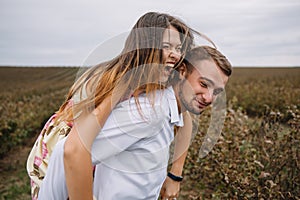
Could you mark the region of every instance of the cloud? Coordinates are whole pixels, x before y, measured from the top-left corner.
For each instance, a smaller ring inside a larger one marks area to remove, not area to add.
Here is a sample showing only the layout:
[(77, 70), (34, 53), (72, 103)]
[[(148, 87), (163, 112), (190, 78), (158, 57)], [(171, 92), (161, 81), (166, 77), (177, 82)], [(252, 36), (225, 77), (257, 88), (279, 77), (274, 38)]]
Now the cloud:
[(278, 65), (300, 65), (300, 28), (298, 24), (300, 6), (300, 2), (292, 0), (258, 0), (244, 1), (236, 0), (220, 1), (216, 0), (206, 1), (191, 0), (187, 2), (182, 0), (167, 1), (151, 0), (142, 2), (137, 0), (119, 1), (113, 0), (102, 2), (95, 0), (86, 1), (50, 0), (41, 1), (35, 0), (20, 1), (16, 0), (2, 0), (0, 4), (0, 65), (49, 65), (80, 65), (88, 56), (90, 52), (102, 43), (131, 29), (138, 18), (148, 11), (155, 11), (166, 12), (178, 17), (195, 29), (208, 35), (217, 45), (220, 50), (232, 61), (233, 65), (244, 65), (248, 66), (255, 65), (273, 66)]

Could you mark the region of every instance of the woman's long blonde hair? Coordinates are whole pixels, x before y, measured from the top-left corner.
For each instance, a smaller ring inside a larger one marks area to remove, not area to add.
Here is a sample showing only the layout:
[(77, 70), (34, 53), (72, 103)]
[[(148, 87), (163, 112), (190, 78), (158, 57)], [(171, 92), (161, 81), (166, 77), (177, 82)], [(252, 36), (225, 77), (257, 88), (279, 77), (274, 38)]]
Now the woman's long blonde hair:
[[(182, 46), (182, 55), (191, 48), (194, 39), (190, 28), (178, 19), (167, 14), (154, 12), (149, 12), (139, 18), (129, 34), (122, 51), (118, 56), (109, 61), (102, 63), (90, 68), (83, 74), (77, 80), (73, 85), (68, 93), (65, 101), (57, 112), (60, 120), (71, 121), (82, 112), (90, 112), (98, 106), (105, 99), (113, 94), (117, 94), (117, 101), (123, 98), (129, 93), (133, 94), (136, 89), (147, 94), (152, 91), (164, 88), (159, 82), (158, 68), (162, 65), (162, 44), (163, 32), (171, 25), (177, 29), (180, 35)], [(82, 99), (71, 106), (67, 106), (75, 94), (82, 93), (83, 87), (87, 92), (87, 97)]]

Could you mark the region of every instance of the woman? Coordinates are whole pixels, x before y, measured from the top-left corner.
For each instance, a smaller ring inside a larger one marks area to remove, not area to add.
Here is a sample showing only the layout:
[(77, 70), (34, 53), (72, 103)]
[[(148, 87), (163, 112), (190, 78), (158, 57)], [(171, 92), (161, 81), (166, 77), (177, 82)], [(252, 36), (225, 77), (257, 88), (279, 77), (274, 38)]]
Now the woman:
[[(93, 142), (96, 135), (104, 124), (112, 109), (117, 103), (131, 96), (137, 97), (139, 94), (144, 93), (148, 94), (152, 91), (163, 89), (166, 87), (166, 80), (170, 72), (169, 71), (174, 65), (180, 61), (180, 57), (184, 52), (190, 48), (193, 42), (193, 37), (190, 29), (183, 23), (170, 15), (151, 12), (142, 16), (137, 22), (130, 33), (127, 39), (122, 53), (110, 61), (101, 64), (90, 69), (81, 76), (72, 87), (65, 102), (61, 107), (57, 114), (56, 121), (60, 121), (73, 122), (73, 126), (64, 144), (64, 155), (63, 159), (68, 196), (72, 199), (92, 199), (92, 165), (90, 151)], [(173, 35), (177, 32), (179, 36), (173, 39)]]
[[(98, 120), (101, 128), (102, 127), (111, 110), (123, 95), (129, 92), (126, 88), (131, 88), (131, 90), (138, 88), (147, 92), (163, 88), (162, 84), (148, 84), (143, 88), (140, 87), (143, 81), (158, 83), (157, 77), (155, 68), (160, 67), (159, 63), (164, 63), (173, 68), (175, 63), (179, 61), (180, 55), (186, 51), (190, 47), (193, 38), (188, 28), (182, 23), (169, 15), (156, 13), (147, 13), (139, 19), (128, 37), (123, 51), (120, 56), (111, 62), (111, 66), (108, 65), (107, 71), (102, 76), (103, 78), (99, 82), (103, 81), (107, 85), (99, 84), (99, 90), (103, 93), (99, 95), (96, 91), (98, 101), (102, 102), (99, 107), (96, 100), (95, 107), (98, 107), (95, 111), (99, 113)], [(84, 197), (91, 196), (92, 179), (91, 172), (92, 166), (89, 153), (84, 147), (76, 144), (83, 140), (87, 140), (85, 136), (80, 135), (81, 140), (79, 140), (78, 135), (71, 132), (65, 144), (65, 166), (68, 190), (70, 198), (75, 198), (81, 199)], [(162, 43), (163, 31), (170, 26), (171, 24), (180, 34), (180, 44), (171, 44), (167, 41)], [(78, 131), (88, 133), (90, 137), (85, 145), (89, 149), (95, 136), (89, 133), (98, 128), (92, 128), (91, 131)], [(128, 82), (117, 84), (116, 80), (120, 77), (125, 76), (129, 74), (136, 79), (127, 78)], [(151, 64), (151, 67), (142, 67), (143, 73), (138, 70), (136, 71), (131, 70), (145, 64)], [(90, 163), (82, 168), (74, 169), (74, 165), (79, 167), (83, 161), (81, 158), (86, 158), (85, 163)], [(82, 174), (89, 170), (89, 175), (75, 177), (74, 174)], [(78, 183), (81, 183), (86, 189), (81, 191)], [(110, 99), (113, 90), (118, 91), (114, 93), (114, 100)], [(153, 74), (153, 76), (145, 77), (140, 77), (146, 74)], [(142, 79), (141, 83), (134, 81)], [(112, 74), (121, 71), (121, 74)], [(78, 150), (79, 147), (83, 147), (83, 149)], [(133, 71), (133, 73), (128, 73), (128, 71)], [(82, 196), (78, 192), (83, 192)], [(154, 36), (156, 40), (153, 41)], [(104, 97), (100, 98), (101, 95)], [(96, 131), (95, 134), (99, 133)], [(156, 63), (159, 65), (154, 65)], [(115, 78), (110, 78), (115, 76)], [(87, 127), (92, 127), (88, 125)]]
[[(160, 82), (162, 78), (158, 74), (166, 75), (164, 70), (160, 71), (163, 66), (173, 67), (179, 60), (182, 53), (189, 49), (193, 41), (193, 37), (188, 27), (178, 20), (169, 15), (151, 12), (146, 14), (139, 19), (133, 28), (127, 39), (122, 54), (108, 64), (106, 69), (103, 73), (101, 80), (97, 80), (99, 76), (94, 71), (96, 82), (104, 83), (99, 85), (95, 92), (95, 99), (91, 100), (93, 106), (94, 100), (96, 109), (93, 111), (97, 118), (100, 126), (98, 127), (87, 125), (81, 125), (77, 127), (94, 127), (89, 130), (85, 128), (77, 134), (73, 134), (74, 129), (72, 129), (65, 144), (65, 149), (64, 160), (66, 175), (66, 180), (70, 199), (76, 198), (81, 199), (92, 196), (92, 176), (75, 176), (78, 174), (92, 174), (92, 165), (90, 155), (86, 148), (90, 149), (94, 138), (104, 124), (113, 107), (120, 99), (125, 98), (131, 93), (136, 96), (143, 91), (147, 93), (155, 90), (165, 88), (164, 84)], [(164, 32), (171, 37), (166, 37), (166, 42), (163, 41), (163, 32), (171, 26), (180, 33), (180, 38), (174, 43), (169, 42), (172, 38), (172, 31)], [(92, 121), (93, 115), (81, 124)], [(82, 166), (83, 162), (87, 164), (82, 167), (74, 168), (74, 166)], [(84, 133), (88, 133), (88, 140)], [(80, 142), (84, 140), (85, 146)], [(102, 69), (98, 66), (95, 70)], [(68, 96), (73, 96), (75, 91)], [(144, 82), (149, 83), (153, 83), (144, 85)], [(128, 78), (121, 79), (121, 77), (128, 77)], [(89, 85), (96, 85), (92, 83)]]

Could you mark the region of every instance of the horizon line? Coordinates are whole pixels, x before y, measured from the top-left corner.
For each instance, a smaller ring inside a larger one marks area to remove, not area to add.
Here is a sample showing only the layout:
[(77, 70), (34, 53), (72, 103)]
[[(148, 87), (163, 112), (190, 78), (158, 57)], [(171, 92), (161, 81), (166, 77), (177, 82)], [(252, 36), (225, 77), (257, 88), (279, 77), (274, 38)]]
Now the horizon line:
[[(71, 67), (75, 68), (86, 67), (92, 67), (87, 65), (86, 66), (78, 65), (0, 65), (1, 69), (3, 67), (50, 67), (48, 68), (55, 67)], [(260, 65), (262, 66), (257, 65), (253, 66), (249, 65), (238, 65), (234, 66), (234, 65), (231, 67), (238, 68), (296, 68), (300, 67), (300, 65), (294, 65), (278, 66), (264, 65), (266, 66)]]

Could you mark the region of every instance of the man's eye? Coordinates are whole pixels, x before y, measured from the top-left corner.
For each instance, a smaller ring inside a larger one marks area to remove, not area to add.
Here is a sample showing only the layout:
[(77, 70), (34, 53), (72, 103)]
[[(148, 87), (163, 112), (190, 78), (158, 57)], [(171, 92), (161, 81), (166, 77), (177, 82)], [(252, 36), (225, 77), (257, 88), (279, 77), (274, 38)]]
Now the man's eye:
[(222, 90), (224, 89), (219, 88), (221, 89), (216, 89), (213, 91), (213, 95), (217, 96), (219, 94), (224, 91)]
[(207, 84), (204, 82), (200, 82), (200, 85), (205, 88), (207, 88)]

